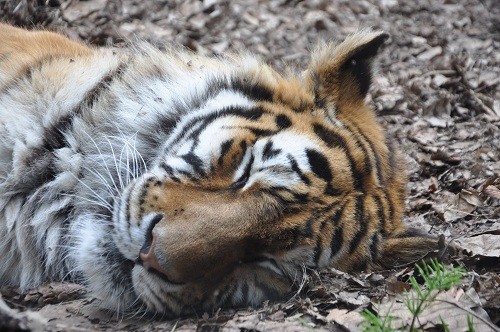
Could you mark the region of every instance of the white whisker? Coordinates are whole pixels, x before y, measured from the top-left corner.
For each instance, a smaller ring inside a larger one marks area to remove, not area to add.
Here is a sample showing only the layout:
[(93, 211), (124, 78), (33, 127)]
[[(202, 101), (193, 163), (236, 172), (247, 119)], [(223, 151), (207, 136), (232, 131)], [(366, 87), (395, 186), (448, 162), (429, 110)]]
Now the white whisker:
[(107, 209), (107, 210), (112, 211), (113, 208), (112, 205), (106, 202), (103, 203), (103, 202), (93, 200), (89, 198), (73, 194), (65, 193), (60, 194), (63, 196), (67, 196), (84, 200), (87, 202), (100, 206)]
[[(105, 161), (104, 156), (101, 151), (101, 150), (98, 145), (92, 137), (86, 132), (85, 133), (91, 140), (96, 148), (105, 168), (108, 173), (117, 192), (119, 192), (119, 191), (114, 180), (112, 175), (108, 167), (106, 160)], [(112, 146), (110, 142), (111, 150), (112, 148)], [(114, 156), (114, 152), (112, 151), (113, 153), (113, 158)]]

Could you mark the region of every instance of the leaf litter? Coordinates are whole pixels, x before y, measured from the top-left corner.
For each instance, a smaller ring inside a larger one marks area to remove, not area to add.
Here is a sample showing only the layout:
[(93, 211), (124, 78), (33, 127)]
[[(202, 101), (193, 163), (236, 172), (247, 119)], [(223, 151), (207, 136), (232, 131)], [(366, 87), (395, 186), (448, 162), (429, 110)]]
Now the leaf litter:
[[(60, 31), (75, 39), (98, 45), (123, 45), (130, 37), (147, 40), (157, 45), (177, 43), (202, 54), (215, 54), (246, 48), (279, 68), (304, 68), (308, 58), (308, 51), (318, 39), (340, 39), (362, 27), (370, 26), (390, 32), (389, 45), (380, 53), (378, 70), (368, 101), (376, 108), (390, 137), (394, 137), (405, 154), (409, 176), (406, 222), (434, 234), (444, 234), (458, 249), (450, 263), (464, 265), (469, 272), (460, 285), (441, 294), (420, 323), (421, 330), (432, 331), (440, 327), (439, 317), (454, 317), (447, 322), (453, 332), (464, 328), (463, 312), (473, 312), (476, 331), (497, 329), (500, 324), (500, 269), (498, 247), (500, 233), (500, 33), (500, 9), (495, 0), (415, 1), (375, 0), (370, 1), (326, 0), (272, 0), (255, 4), (242, 0), (188, 0), (184, 1), (94, 0), (83, 1), (63, 0), (38, 1), (34, 0), (12, 1), (0, 0), (1, 19), (22, 26), (40, 26)], [(79, 331), (95, 330), (130, 331), (308, 331), (313, 330), (360, 331), (361, 312), (367, 308), (384, 308), (395, 301), (391, 310), (404, 326), (408, 318), (399, 299), (410, 289), (408, 280), (414, 271), (410, 266), (398, 270), (351, 275), (332, 269), (310, 273), (300, 293), (283, 302), (267, 303), (257, 308), (217, 311), (168, 321), (126, 318), (100, 310), (97, 302), (78, 285), (63, 283), (47, 284), (23, 294), (14, 289), (0, 289), (0, 326), (5, 329)]]

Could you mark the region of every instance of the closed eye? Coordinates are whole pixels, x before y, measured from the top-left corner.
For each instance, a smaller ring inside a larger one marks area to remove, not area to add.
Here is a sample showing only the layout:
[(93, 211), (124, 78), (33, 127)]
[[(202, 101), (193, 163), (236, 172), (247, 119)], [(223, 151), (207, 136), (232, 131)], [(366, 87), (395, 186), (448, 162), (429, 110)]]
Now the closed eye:
[(251, 171), (254, 158), (252, 148), (248, 148), (244, 156), (242, 162), (235, 175), (235, 179), (231, 186), (232, 189), (241, 189), (247, 182), (250, 176)]

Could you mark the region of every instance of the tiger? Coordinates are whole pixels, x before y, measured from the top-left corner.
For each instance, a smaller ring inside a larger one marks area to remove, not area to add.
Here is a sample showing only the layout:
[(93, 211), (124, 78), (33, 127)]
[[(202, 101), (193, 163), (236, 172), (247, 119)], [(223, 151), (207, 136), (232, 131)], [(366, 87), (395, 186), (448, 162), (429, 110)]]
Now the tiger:
[(265, 301), (277, 301), (294, 294), (309, 271), (333, 268), (348, 272), (388, 269), (412, 263), (439, 250), (438, 240), (403, 224), (407, 179), (404, 159), (378, 122), (375, 112), (366, 102), (372, 79), (375, 57), (389, 36), (386, 32), (363, 29), (339, 42), (318, 42), (304, 71), (279, 71), (247, 51), (206, 57), (177, 46), (156, 47), (141, 41), (122, 48), (89, 46), (54, 32), (26, 29), (0, 24), (0, 286), (15, 286), (24, 291), (46, 282), (69, 281), (83, 284), (104, 308), (121, 312), (142, 312), (174, 316), (204, 310), (257, 306)]

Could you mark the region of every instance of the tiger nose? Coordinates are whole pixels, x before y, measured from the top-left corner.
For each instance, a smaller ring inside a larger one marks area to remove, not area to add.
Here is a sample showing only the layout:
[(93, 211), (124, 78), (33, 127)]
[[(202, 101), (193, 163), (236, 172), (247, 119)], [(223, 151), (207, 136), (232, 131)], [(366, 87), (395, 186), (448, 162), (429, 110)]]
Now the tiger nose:
[(156, 252), (156, 248), (158, 236), (158, 232), (154, 228), (157, 223), (163, 218), (163, 214), (157, 214), (152, 220), (148, 229), (145, 242), (139, 253), (139, 263), (146, 269), (153, 269), (161, 273), (166, 276), (168, 276), (167, 272), (160, 264)]

